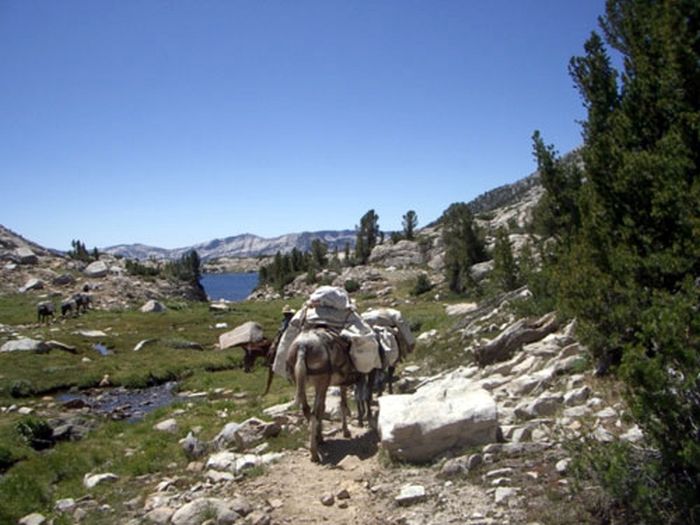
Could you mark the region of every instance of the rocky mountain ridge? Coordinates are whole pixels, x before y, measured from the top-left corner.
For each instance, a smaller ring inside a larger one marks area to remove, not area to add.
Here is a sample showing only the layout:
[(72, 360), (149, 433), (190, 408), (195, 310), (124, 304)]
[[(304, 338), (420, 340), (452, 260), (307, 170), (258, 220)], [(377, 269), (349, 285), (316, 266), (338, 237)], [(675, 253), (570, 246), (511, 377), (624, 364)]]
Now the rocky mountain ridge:
[(234, 257), (238, 258), (271, 256), (278, 252), (287, 252), (295, 248), (303, 252), (310, 250), (312, 241), (318, 239), (324, 242), (331, 251), (335, 249), (342, 251), (347, 243), (354, 247), (356, 234), (354, 230), (343, 230), (339, 231), (324, 231), (293, 233), (271, 238), (265, 238), (248, 233), (209, 241), (182, 248), (168, 249), (138, 244), (124, 244), (102, 248), (103, 252), (132, 259), (145, 260), (153, 258), (159, 260), (173, 260), (178, 258), (188, 251), (194, 249), (203, 261)]

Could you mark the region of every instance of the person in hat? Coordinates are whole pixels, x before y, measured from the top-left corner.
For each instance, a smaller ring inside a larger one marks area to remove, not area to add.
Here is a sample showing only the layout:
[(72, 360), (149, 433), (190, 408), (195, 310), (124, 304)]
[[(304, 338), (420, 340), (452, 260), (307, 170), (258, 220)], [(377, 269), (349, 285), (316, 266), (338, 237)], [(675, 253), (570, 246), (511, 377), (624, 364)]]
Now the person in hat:
[(283, 318), (279, 330), (280, 334), (284, 332), (287, 328), (291, 320), (295, 313), (295, 309), (292, 309), (288, 304), (283, 307), (282, 312)]
[(274, 375), (273, 370), (273, 365), (278, 345), (291, 320), (295, 314), (295, 310), (291, 308), (287, 303), (282, 310), (282, 314), (283, 318), (275, 338), (267, 354), (266, 360), (267, 358), (268, 376), (266, 386), (263, 396), (269, 392), (272, 381)]

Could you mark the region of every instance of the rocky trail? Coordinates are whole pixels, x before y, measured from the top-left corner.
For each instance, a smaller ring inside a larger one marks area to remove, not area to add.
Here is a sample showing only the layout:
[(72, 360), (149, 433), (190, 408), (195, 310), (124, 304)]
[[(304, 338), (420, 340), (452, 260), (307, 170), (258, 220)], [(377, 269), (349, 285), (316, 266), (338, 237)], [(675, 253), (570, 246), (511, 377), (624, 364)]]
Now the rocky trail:
[(258, 474), (223, 481), (210, 469), (203, 473), (205, 480), (190, 484), (178, 479), (166, 479), (157, 484), (158, 490), (146, 498), (143, 507), (134, 508), (134, 516), (128, 523), (166, 523), (185, 524), (202, 523), (203, 508), (213, 515), (211, 523), (231, 523), (240, 521), (252, 525), (318, 523), (351, 524), (361, 523), (376, 524), (520, 523), (512, 520), (513, 511), (506, 506), (500, 508), (486, 488), (465, 479), (446, 479), (440, 468), (433, 466), (392, 465), (384, 459), (378, 448), (379, 438), (374, 430), (350, 425), (352, 438), (341, 438), (339, 424), (335, 422), (326, 430), (322, 464), (311, 462), (306, 448), (288, 451)]
[(378, 439), (374, 431), (351, 427), (353, 437), (349, 440), (333, 437), (328, 438), (324, 446), (324, 464), (310, 463), (307, 450), (297, 450), (289, 453), (265, 475), (243, 483), (240, 490), (252, 501), (260, 501), (268, 505), (270, 521), (274, 523), (334, 523), (338, 524), (443, 523), (477, 523), (488, 514), (495, 515), (489, 503), (491, 499), (482, 488), (471, 484), (457, 484), (437, 478), (435, 469), (412, 467), (393, 467), (384, 465), (377, 448)]

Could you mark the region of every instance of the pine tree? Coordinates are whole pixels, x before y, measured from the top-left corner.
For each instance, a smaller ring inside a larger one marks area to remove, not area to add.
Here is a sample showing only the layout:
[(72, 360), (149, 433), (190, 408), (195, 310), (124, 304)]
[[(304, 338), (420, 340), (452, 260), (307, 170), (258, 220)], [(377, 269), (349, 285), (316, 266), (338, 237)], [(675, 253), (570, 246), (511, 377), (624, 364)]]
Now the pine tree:
[(353, 264), (350, 243), (346, 242), (344, 247), (344, 251), (343, 264), (346, 266), (352, 266)]
[(533, 138), (534, 155), (536, 159), (541, 182), (545, 192), (534, 212), (534, 221), (537, 232), (548, 237), (553, 236), (560, 240), (572, 234), (580, 225), (580, 218), (579, 199), (582, 176), (581, 170), (578, 164), (576, 155), (571, 155), (565, 159), (561, 158), (552, 145), (545, 145), (539, 131), (534, 131)]
[(357, 229), (357, 237), (355, 251), (355, 256), (358, 264), (366, 264), (373, 249), (376, 245), (380, 235), (380, 231), (378, 223), (378, 216), (373, 209), (367, 212), (360, 220), (360, 225)]
[(72, 240), (71, 242), (72, 250), (68, 250), (68, 256), (74, 259), (79, 260), (85, 262), (90, 262), (99, 258), (99, 254), (96, 247), (93, 252), (93, 257), (87, 249), (85, 243), (79, 240)]
[(443, 226), (443, 239), (445, 246), (445, 270), (449, 288), (458, 293), (462, 293), (476, 286), (470, 274), (470, 267), (475, 264), (486, 260), (487, 256), (481, 233), (474, 223), (472, 215), (466, 203), (453, 203), (444, 213), (441, 219)]
[(520, 285), (520, 279), (519, 270), (513, 253), (512, 248), (507, 231), (503, 228), (499, 228), (496, 234), (493, 252), (494, 268), (492, 274), (492, 279), (497, 287), (504, 291), (512, 291)]
[(408, 240), (414, 240), (414, 233), (418, 223), (417, 215), (414, 210), (409, 210), (402, 218), (402, 222), (404, 238)]
[[(632, 413), (658, 451), (661, 458), (646, 457), (633, 467), (638, 473), (627, 478), (628, 489), (619, 500), (637, 513), (636, 520), (651, 522), (697, 523), (700, 519), (700, 321), (697, 311), (700, 293), (696, 280), (700, 272), (700, 21), (700, 3), (680, 0), (608, 0), (601, 24), (604, 38), (594, 32), (584, 46), (585, 55), (571, 59), (570, 71), (589, 114), (583, 126), (584, 145), (581, 154), (585, 168), (575, 201), (580, 220), (571, 227), (565, 206), (551, 208), (560, 243), (556, 272), (559, 277), (559, 296), (562, 309), (578, 318), (586, 343), (603, 364), (620, 364), (620, 377), (626, 381)], [(623, 70), (617, 73), (606, 50), (605, 43), (622, 56)], [(566, 202), (569, 197), (553, 188), (555, 202)], [(545, 165), (551, 156), (547, 150), (541, 155)], [(610, 471), (601, 478), (611, 480)]]
[(311, 244), (311, 257), (314, 267), (318, 269), (325, 268), (328, 263), (328, 248), (326, 244), (319, 239), (314, 239)]

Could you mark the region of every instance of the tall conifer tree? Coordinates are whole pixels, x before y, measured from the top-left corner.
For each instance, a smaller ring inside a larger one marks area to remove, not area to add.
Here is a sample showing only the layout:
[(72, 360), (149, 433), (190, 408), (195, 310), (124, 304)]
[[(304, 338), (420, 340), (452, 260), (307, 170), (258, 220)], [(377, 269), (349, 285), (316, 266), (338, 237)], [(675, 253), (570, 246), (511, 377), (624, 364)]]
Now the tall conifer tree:
[[(679, 0), (608, 0), (601, 22), (603, 37), (594, 32), (584, 46), (585, 55), (571, 59), (570, 71), (589, 114), (583, 126), (584, 145), (581, 154), (585, 168), (575, 202), (580, 225), (565, 230), (558, 264), (561, 308), (578, 318), (586, 342), (603, 364), (620, 364), (620, 376), (627, 382), (631, 411), (660, 455), (658, 460), (646, 455), (634, 468), (644, 473), (630, 474), (629, 484), (620, 499), (638, 514), (634, 520), (665, 523), (695, 523), (700, 522), (700, 318), (698, 314), (700, 259), (700, 2)], [(622, 57), (623, 70), (616, 72), (605, 43)], [(566, 198), (554, 188), (546, 188), (552, 201)]]

